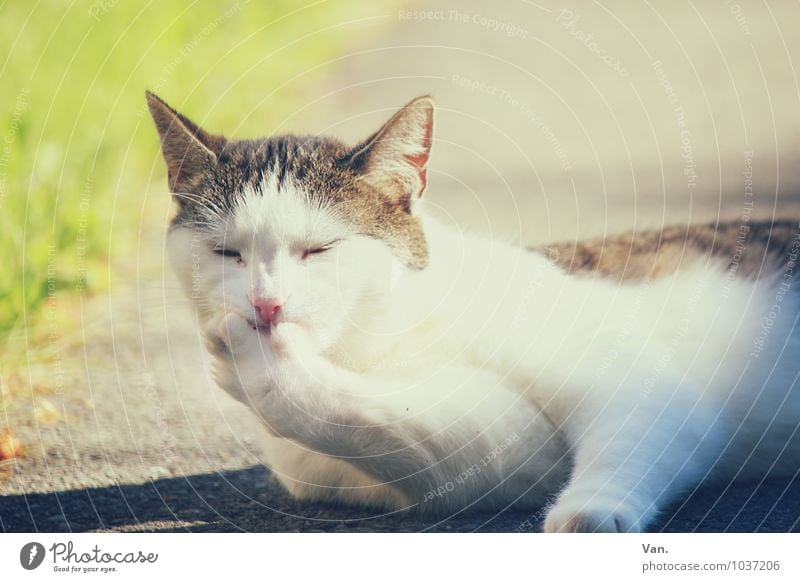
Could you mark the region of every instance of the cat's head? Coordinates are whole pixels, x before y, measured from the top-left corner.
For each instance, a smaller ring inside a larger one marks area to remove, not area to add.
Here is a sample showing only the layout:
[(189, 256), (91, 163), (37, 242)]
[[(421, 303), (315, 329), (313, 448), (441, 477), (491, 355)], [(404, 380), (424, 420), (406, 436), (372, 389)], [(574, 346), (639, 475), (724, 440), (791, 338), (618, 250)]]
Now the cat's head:
[(292, 321), (304, 326), (324, 347), (334, 340), (357, 309), (389, 288), (391, 273), (399, 269), (424, 270), (428, 260), (426, 238), (414, 208), (426, 185), (426, 168), (432, 142), (433, 102), (428, 96), (410, 101), (373, 135), (356, 146), (348, 146), (332, 138), (280, 136), (254, 140), (231, 140), (207, 132), (149, 92), (147, 101), (160, 136), (170, 187), (179, 208), (167, 240), (173, 266), (204, 317), (233, 310), (258, 323)]

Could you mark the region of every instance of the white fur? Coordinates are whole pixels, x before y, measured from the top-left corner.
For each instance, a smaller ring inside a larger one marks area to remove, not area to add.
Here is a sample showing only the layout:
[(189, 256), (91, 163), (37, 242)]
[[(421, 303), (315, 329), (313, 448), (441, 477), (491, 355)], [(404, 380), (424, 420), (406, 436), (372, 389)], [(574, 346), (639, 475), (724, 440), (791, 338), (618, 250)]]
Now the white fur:
[[(431, 511), (551, 506), (544, 527), (549, 531), (639, 531), (651, 524), (659, 509), (702, 480), (766, 477), (800, 470), (800, 391), (794, 384), (800, 369), (800, 340), (793, 327), (800, 310), (797, 291), (781, 292), (784, 272), (755, 281), (729, 279), (719, 267), (700, 265), (662, 280), (622, 285), (566, 274), (537, 253), (445, 228), (427, 217), (422, 201), (413, 210), (423, 221), (430, 251), (430, 265), (420, 272), (404, 268), (384, 243), (352, 233), (344, 219), (311, 204), (300, 189), (266, 184), (263, 195), (250, 193), (233, 218), (213, 236), (240, 250), (245, 264), (212, 253), (206, 239), (180, 227), (168, 237), (173, 263), (189, 293), (198, 300), (203, 327), (226, 344), (231, 353), (216, 354), (219, 385), (259, 414), (268, 428), (267, 461), (291, 493), (300, 498), (336, 500), (393, 510), (412, 506)], [(283, 302), (285, 319), (268, 336), (251, 328), (249, 298), (256, 292), (278, 295)], [(332, 251), (300, 260), (304, 247), (342, 238)]]

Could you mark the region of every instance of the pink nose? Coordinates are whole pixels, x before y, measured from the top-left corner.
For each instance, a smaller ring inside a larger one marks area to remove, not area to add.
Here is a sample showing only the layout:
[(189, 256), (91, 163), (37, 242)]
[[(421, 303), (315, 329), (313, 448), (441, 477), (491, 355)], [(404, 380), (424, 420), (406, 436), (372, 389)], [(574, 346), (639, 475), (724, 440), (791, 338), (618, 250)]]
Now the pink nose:
[(274, 324), (281, 309), (281, 303), (274, 299), (254, 299), (252, 302), (254, 308), (263, 322), (272, 324)]

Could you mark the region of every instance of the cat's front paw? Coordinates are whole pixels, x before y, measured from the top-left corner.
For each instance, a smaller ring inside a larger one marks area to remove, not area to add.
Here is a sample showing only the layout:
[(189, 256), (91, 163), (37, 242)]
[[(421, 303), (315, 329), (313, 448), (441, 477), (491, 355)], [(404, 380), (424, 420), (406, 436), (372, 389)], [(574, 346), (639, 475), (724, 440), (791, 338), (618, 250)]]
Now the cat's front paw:
[(210, 331), (209, 336), (211, 340), (223, 354), (228, 356), (235, 361), (244, 362), (255, 357), (262, 361), (271, 358), (268, 342), (262, 341), (262, 333), (249, 321), (237, 313), (227, 313), (209, 325)]
[(246, 318), (234, 313), (227, 313), (219, 316), (207, 324), (205, 331), (208, 349), (213, 359), (214, 376), (218, 384), (237, 399), (245, 401), (244, 394), (253, 390), (260, 392), (267, 384), (267, 370), (274, 365), (278, 358), (261, 332), (254, 327)]
[(624, 506), (612, 501), (605, 502), (596, 500), (574, 498), (559, 501), (546, 516), (544, 527), (544, 531), (550, 533), (631, 533), (641, 531), (637, 517), (634, 513)]

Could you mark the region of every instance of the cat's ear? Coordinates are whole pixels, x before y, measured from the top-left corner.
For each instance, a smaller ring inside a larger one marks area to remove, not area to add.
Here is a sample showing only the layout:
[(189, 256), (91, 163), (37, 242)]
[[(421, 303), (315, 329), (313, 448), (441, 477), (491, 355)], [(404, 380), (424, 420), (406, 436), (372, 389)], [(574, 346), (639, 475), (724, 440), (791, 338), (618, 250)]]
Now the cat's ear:
[(176, 111), (154, 94), (148, 91), (146, 95), (148, 106), (159, 134), (164, 158), (167, 166), (169, 185), (172, 193), (194, 193), (208, 172), (212, 171), (217, 162), (217, 157), (225, 143), (225, 138), (208, 133), (187, 118)]
[(377, 132), (358, 146), (350, 156), (348, 162), (360, 175), (362, 180), (379, 190), (393, 202), (410, 212), (412, 200), (421, 197), (426, 185), (427, 164), (430, 154), (432, 141), (434, 102), (428, 95), (413, 100), (403, 107)]

